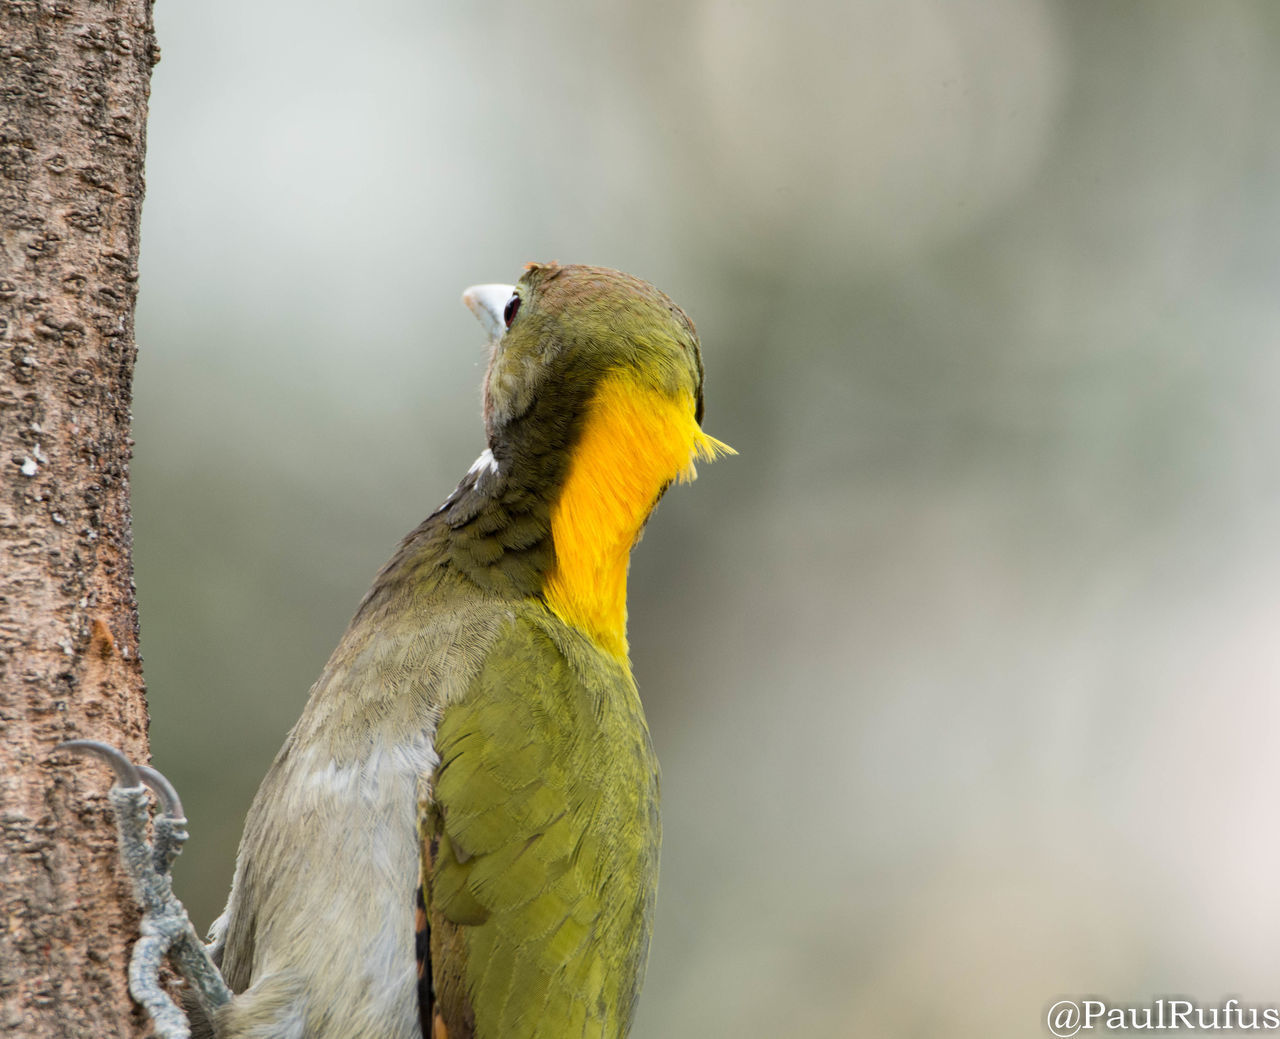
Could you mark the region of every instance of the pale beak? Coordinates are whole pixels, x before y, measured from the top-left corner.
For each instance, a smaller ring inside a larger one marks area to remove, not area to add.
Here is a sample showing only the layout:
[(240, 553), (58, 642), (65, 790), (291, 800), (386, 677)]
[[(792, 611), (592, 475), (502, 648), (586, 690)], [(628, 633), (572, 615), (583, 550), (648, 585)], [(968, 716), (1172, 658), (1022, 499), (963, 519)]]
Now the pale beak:
[(505, 329), (504, 310), (516, 288), (512, 285), (498, 284), (483, 284), (470, 287), (462, 295), (463, 302), (477, 318), (492, 339), (500, 338)]

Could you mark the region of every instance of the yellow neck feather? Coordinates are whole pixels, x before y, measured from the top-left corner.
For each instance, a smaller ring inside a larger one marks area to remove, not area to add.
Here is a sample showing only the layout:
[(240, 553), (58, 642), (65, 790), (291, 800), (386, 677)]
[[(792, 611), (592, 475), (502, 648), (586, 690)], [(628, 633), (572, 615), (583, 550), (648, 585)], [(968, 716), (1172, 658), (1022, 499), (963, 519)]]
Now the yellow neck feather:
[(551, 527), (557, 561), (543, 584), (548, 606), (566, 623), (584, 631), (612, 656), (625, 661), (628, 651), (626, 635), (626, 582), (631, 548), (663, 488), (674, 480), (685, 482), (696, 478), (695, 459), (710, 459), (733, 450), (703, 432), (695, 420), (692, 394), (672, 398), (623, 376), (610, 376), (603, 381), (589, 405), (581, 437), (570, 458), (565, 484), (551, 511)]

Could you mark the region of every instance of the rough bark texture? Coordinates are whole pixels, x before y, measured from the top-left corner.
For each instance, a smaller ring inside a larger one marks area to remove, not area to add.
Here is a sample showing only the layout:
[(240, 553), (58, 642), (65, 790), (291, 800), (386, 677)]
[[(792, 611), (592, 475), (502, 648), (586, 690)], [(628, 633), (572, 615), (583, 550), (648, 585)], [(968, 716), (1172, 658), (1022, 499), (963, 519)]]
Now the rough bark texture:
[(50, 753), (57, 742), (77, 735), (106, 740), (147, 761), (146, 724), (132, 577), (128, 474), (131, 379), (135, 352), (133, 320), (149, 77), (156, 57), (150, 0), (0, 0), (0, 780), (0, 1032), (31, 1037), (138, 1035), (146, 1029), (125, 988), (126, 947), (137, 926), (116, 862), (114, 832), (105, 800), (111, 774), (98, 763)]

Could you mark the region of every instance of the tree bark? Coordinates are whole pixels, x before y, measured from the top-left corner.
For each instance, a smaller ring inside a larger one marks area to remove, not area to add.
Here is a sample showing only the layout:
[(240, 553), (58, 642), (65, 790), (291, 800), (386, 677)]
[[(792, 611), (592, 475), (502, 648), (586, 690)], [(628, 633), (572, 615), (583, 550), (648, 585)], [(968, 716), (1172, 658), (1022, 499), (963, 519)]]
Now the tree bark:
[(57, 742), (77, 736), (106, 740), (147, 761), (146, 717), (132, 576), (129, 486), (131, 381), (135, 352), (133, 324), (150, 69), (157, 59), (150, 0), (0, 0), (0, 879), (0, 1031), (28, 1037), (141, 1035), (146, 1024), (126, 993), (125, 970), (138, 919), (117, 865), (114, 829), (105, 798), (111, 775), (99, 762), (52, 752)]

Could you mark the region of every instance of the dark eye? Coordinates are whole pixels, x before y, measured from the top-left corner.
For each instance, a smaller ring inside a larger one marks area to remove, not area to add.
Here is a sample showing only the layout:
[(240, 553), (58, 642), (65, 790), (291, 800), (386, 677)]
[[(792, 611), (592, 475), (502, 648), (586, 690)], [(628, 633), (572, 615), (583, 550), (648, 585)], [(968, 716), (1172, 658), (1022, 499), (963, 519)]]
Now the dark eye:
[(518, 294), (513, 294), (505, 305), (503, 316), (506, 328), (510, 327), (518, 312), (521, 300)]

